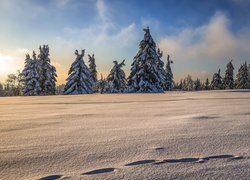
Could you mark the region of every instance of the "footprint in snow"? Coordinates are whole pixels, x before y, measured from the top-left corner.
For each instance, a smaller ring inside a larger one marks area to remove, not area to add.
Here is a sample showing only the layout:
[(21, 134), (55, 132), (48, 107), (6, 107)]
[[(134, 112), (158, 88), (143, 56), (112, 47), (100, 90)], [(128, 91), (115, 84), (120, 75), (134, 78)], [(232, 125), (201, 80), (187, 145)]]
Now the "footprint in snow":
[(63, 175), (52, 175), (44, 177), (43, 177), (38, 180), (56, 180), (64, 178), (63, 177)]
[(131, 166), (142, 165), (152, 163), (156, 161), (157, 160), (143, 160), (139, 161), (137, 161), (130, 163), (124, 165), (126, 166)]
[(116, 170), (115, 168), (101, 168), (103, 169), (98, 169), (86, 172), (81, 174), (82, 175), (92, 175), (99, 174), (108, 173), (112, 172)]

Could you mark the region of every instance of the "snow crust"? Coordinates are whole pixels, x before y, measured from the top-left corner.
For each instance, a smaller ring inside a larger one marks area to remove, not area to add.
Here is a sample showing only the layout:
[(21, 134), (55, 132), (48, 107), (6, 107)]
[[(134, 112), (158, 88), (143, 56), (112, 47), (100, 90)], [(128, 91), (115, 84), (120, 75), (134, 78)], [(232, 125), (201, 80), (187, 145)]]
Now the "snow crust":
[(103, 94), (33, 97), (8, 97), (0, 98), (0, 179), (115, 179), (246, 179), (250, 177), (250, 91), (228, 91), (176, 92), (170, 92), (158, 94)]

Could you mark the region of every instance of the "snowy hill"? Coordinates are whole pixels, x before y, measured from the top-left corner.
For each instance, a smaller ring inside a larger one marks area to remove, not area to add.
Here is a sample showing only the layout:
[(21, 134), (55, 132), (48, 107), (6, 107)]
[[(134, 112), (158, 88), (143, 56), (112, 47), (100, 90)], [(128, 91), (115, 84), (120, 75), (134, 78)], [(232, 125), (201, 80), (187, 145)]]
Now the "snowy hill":
[(6, 97), (0, 99), (1, 110), (0, 115), (0, 179), (129, 179), (245, 179), (250, 178), (250, 92), (228, 91), (204, 91), (202, 92), (169, 92), (162, 94), (104, 94), (34, 97)]

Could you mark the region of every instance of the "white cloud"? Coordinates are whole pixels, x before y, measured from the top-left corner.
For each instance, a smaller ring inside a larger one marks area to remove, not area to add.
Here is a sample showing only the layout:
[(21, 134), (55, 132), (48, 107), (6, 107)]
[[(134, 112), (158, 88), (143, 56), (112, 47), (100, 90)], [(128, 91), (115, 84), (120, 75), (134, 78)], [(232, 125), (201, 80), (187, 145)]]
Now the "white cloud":
[[(162, 38), (159, 43), (160, 48), (164, 51), (165, 55), (170, 54), (180, 68), (182, 66), (187, 66), (186, 69), (190, 69), (192, 75), (192, 65), (194, 70), (193, 71), (195, 75), (203, 76), (201, 70), (199, 74), (195, 71), (199, 66), (203, 66), (205, 71), (211, 71), (212, 67), (215, 73), (218, 69), (214, 69), (214, 65), (218, 65), (218, 64), (224, 68), (225, 64), (232, 58), (237, 67), (239, 63), (242, 63), (243, 59), (247, 60), (250, 55), (249, 51), (250, 43), (248, 40), (250, 36), (249, 29), (241, 30), (237, 33), (233, 33), (230, 29), (230, 20), (222, 13), (218, 12), (210, 19), (209, 23), (202, 26), (193, 28), (188, 28), (181, 30), (178, 34)], [(210, 64), (211, 67), (206, 67), (205, 64)]]
[(177, 59), (181, 61), (198, 60), (198, 61), (207, 60), (222, 60), (228, 57), (235, 56), (235, 49), (237, 45), (237, 40), (235, 36), (231, 33), (228, 27), (229, 22), (227, 18), (223, 14), (219, 13), (212, 18), (208, 24), (200, 27), (185, 29), (178, 34), (174, 36), (168, 36), (162, 39), (159, 44), (162, 49), (171, 53)]

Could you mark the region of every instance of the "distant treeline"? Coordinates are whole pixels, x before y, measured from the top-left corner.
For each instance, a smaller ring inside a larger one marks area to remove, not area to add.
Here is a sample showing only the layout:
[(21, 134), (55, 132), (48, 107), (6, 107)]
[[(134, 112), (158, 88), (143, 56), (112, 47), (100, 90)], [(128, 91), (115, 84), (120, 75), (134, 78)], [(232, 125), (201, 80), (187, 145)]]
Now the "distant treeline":
[(178, 90), (188, 91), (201, 90), (239, 89), (246, 89), (250, 88), (250, 64), (245, 63), (241, 65), (234, 80), (234, 68), (231, 60), (226, 67), (225, 77), (221, 77), (220, 70), (214, 74), (210, 83), (208, 77), (204, 83), (198, 78), (194, 81), (190, 75), (178, 82), (174, 82), (171, 67), (172, 61), (168, 54), (166, 65), (162, 59), (163, 54), (161, 50), (157, 48), (148, 28), (144, 29), (144, 37), (139, 46), (139, 50), (133, 60), (130, 73), (127, 78), (122, 68), (125, 64), (125, 59), (120, 63), (117, 61), (113, 61), (114, 65), (109, 74), (105, 79), (101, 74), (101, 79), (97, 80), (97, 72), (94, 54), (87, 56), (89, 57), (88, 66), (85, 63), (83, 58), (85, 54), (85, 49), (80, 52), (76, 49), (75, 53), (76, 57), (71, 66), (68, 73), (68, 77), (66, 80), (66, 85), (62, 85), (56, 86), (57, 79), (56, 68), (51, 63), (49, 56), (49, 49), (48, 45), (39, 46), (39, 55), (36, 55), (34, 50), (31, 58), (29, 54), (26, 54), (26, 58), (24, 64), (24, 69), (8, 76), (5, 84), (0, 84), (0, 96), (18, 96), (22, 95), (27, 96), (48, 95), (65, 94), (65, 95), (72, 94), (110, 93), (161, 93), (165, 91)]
[(180, 80), (180, 82), (178, 82), (174, 83), (174, 89), (177, 90), (189, 91), (210, 90), (215, 90), (236, 89), (250, 89), (250, 64), (246, 65), (248, 64), (246, 62), (240, 66), (236, 75), (236, 80), (234, 77), (234, 68), (233, 64), (231, 60), (226, 66), (225, 76), (223, 78), (221, 75), (221, 71), (219, 68), (218, 72), (213, 75), (211, 82), (210, 82), (208, 78), (207, 78), (205, 82), (203, 82), (198, 78), (194, 80), (193, 80), (191, 76), (189, 75), (185, 78)]

